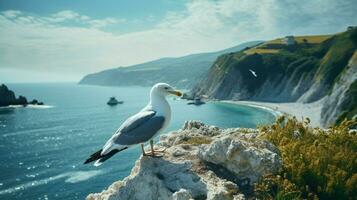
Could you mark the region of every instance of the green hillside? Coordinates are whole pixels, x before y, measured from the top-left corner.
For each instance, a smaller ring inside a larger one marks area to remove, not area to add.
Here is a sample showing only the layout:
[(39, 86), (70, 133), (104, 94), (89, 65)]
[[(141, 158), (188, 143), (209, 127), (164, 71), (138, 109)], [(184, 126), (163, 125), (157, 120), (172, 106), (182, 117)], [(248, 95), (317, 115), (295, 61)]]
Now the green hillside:
[(78, 83), (82, 84), (116, 86), (151, 86), (158, 82), (165, 82), (180, 88), (192, 88), (208, 71), (210, 67), (219, 55), (230, 52), (233, 52), (241, 50), (247, 47), (253, 46), (262, 43), (259, 41), (255, 41), (251, 42), (247, 42), (234, 47), (215, 52), (194, 54), (186, 56), (174, 58), (164, 58), (144, 63), (126, 67), (120, 67), (102, 71), (97, 73), (87, 75)]

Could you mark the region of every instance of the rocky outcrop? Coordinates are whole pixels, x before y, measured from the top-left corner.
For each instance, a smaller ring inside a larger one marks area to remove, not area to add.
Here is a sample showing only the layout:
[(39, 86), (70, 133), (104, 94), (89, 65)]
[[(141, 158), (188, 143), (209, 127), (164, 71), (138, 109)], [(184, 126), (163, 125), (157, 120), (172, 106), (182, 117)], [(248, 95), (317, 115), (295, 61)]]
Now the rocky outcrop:
[(106, 190), (100, 193), (96, 193), (88, 195), (87, 200), (102, 199), (119, 199), (123, 200), (128, 199), (175, 199), (179, 200), (198, 199), (244, 199), (250, 196), (254, 196), (252, 189), (252, 184), (256, 183), (262, 176), (276, 173), (282, 165), (281, 157), (276, 147), (270, 143), (260, 138), (259, 132), (254, 129), (219, 129), (218, 127), (208, 126), (196, 121), (188, 121), (181, 130), (172, 132), (170, 134), (161, 136), (158, 146), (161, 148), (167, 148), (164, 156), (159, 158), (147, 157), (141, 157), (136, 163), (130, 175), (123, 180), (114, 183)]
[(19, 96), (19, 98), (16, 98), (15, 94), (13, 91), (9, 90), (7, 86), (3, 84), (0, 87), (0, 106), (18, 105), (25, 105), (28, 103), (26, 98), (22, 96)]
[(39, 101), (35, 99), (29, 102), (28, 102), (26, 97), (20, 95), (17, 99), (13, 91), (9, 90), (7, 86), (3, 84), (1, 85), (0, 86), (0, 107), (12, 105), (21, 105), (25, 106), (29, 104), (39, 105), (43, 105), (43, 102), (39, 102)]

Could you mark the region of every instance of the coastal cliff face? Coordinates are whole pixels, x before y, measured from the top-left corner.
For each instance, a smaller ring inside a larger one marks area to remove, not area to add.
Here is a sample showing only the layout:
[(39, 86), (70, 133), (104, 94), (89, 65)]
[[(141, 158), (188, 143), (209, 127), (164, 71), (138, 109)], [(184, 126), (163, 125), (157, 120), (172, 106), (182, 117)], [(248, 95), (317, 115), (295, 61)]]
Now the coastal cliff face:
[[(293, 46), (282, 43), (282, 39), (270, 41), (250, 49), (227, 54), (220, 56), (212, 66), (207, 77), (197, 84), (191, 92), (193, 96), (206, 96), (211, 99), (232, 100), (247, 100), (281, 102), (297, 102), (308, 103), (316, 101), (326, 97), (326, 102), (324, 106), (324, 111), (335, 109), (331, 116), (326, 116), (327, 112), (322, 112), (322, 122), (325, 126), (336, 121), (341, 114), (341, 110), (348, 112), (343, 116), (352, 117), (357, 114), (355, 109), (349, 110), (347, 108), (355, 108), (357, 105), (354, 99), (355, 93), (356, 65), (354, 64), (356, 59), (354, 55), (356, 51), (357, 43), (357, 28), (345, 32), (329, 36), (303, 36), (295, 38), (296, 42)], [(250, 70), (253, 70), (257, 76), (253, 75)], [(340, 100), (336, 101), (336, 96), (339, 96)]]
[(356, 116), (357, 110), (357, 52), (355, 51), (354, 55), (350, 60), (345, 71), (341, 75), (339, 79), (335, 84), (333, 88), (331, 93), (327, 96), (326, 100), (322, 108), (322, 113), (329, 113), (322, 116), (322, 120), (323, 124), (326, 124), (330, 125), (335, 123), (335, 122), (339, 123), (345, 118), (351, 119)]
[(123, 180), (114, 183), (106, 190), (100, 193), (96, 193), (88, 195), (87, 200), (102, 199), (148, 199), (175, 199), (179, 200), (198, 199), (245, 199), (254, 195), (252, 190), (253, 184), (260, 180), (265, 175), (277, 173), (282, 165), (281, 157), (278, 149), (272, 144), (260, 138), (259, 132), (254, 129), (222, 129), (212, 126), (208, 126), (196, 121), (190, 121), (185, 123), (184, 128), (170, 134), (161, 136), (158, 146), (167, 148), (163, 157), (141, 157), (136, 163), (130, 175)]
[(249, 42), (217, 52), (194, 54), (182, 57), (174, 58), (165, 58), (127, 67), (121, 67), (87, 75), (78, 83), (81, 84), (97, 85), (118, 86), (151, 86), (158, 82), (164, 82), (175, 85), (176, 87), (183, 88), (192, 88), (197, 82), (201, 76), (205, 75), (212, 64), (219, 55), (230, 52), (233, 52), (244, 49), (245, 47), (257, 45), (261, 41), (252, 41), (254, 42)]

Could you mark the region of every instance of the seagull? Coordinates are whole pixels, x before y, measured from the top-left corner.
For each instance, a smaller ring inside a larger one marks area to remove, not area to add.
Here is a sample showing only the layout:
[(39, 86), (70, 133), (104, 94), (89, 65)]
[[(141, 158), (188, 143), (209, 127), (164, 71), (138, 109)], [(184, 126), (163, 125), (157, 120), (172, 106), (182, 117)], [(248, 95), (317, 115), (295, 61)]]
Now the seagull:
[[(147, 106), (143, 108), (140, 112), (128, 118), (105, 144), (102, 149), (99, 150), (90, 156), (84, 163), (85, 164), (95, 161), (94, 165), (98, 166), (115, 154), (137, 144), (141, 144), (142, 156), (155, 156), (155, 152), (161, 152), (159, 151), (154, 151), (153, 138), (165, 129), (169, 125), (171, 117), (171, 111), (170, 106), (166, 99), (166, 96), (171, 95), (182, 96), (182, 93), (176, 90), (168, 84), (164, 83), (157, 83), (151, 88), (150, 95), (150, 100)], [(151, 152), (147, 153), (144, 149), (144, 143), (150, 140)]]
[(250, 69), (249, 70), (252, 74), (253, 76), (257, 77), (257, 76), (256, 72)]

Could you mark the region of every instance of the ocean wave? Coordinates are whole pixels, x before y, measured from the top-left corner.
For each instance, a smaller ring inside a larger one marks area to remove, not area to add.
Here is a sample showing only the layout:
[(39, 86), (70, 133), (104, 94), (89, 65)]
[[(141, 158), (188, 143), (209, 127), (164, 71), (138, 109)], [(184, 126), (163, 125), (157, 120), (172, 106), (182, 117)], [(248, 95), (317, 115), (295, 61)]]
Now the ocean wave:
[(18, 185), (7, 189), (1, 190), (0, 191), (0, 195), (8, 194), (19, 191), (42, 185), (47, 184), (52, 181), (53, 181), (66, 178), (64, 182), (71, 183), (75, 183), (87, 180), (93, 177), (103, 173), (103, 171), (99, 170), (92, 170), (88, 171), (76, 171), (68, 172), (54, 176), (47, 178), (33, 181)]

